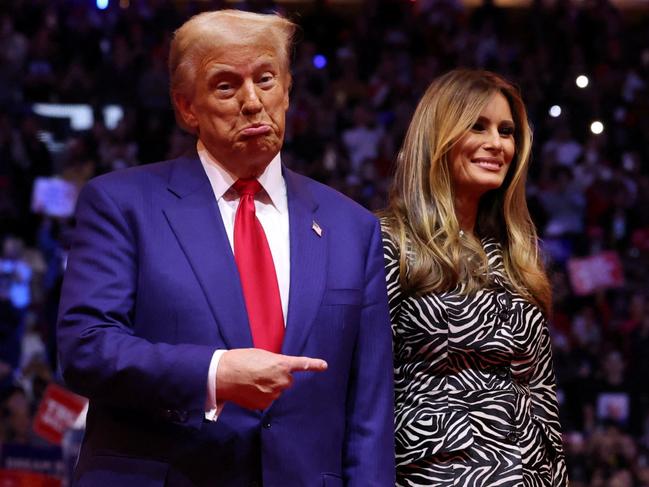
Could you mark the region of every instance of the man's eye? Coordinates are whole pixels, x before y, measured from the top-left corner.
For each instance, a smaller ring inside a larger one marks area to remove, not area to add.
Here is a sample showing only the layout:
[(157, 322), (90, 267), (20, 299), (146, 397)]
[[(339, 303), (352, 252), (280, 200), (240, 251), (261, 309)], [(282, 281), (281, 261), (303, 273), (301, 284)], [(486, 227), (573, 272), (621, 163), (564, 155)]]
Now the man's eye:
[(219, 91), (227, 91), (231, 89), (231, 85), (228, 83), (219, 83), (216, 85), (216, 89)]
[(264, 83), (269, 83), (273, 81), (274, 77), (272, 74), (268, 73), (263, 75), (259, 78), (259, 82), (263, 84)]

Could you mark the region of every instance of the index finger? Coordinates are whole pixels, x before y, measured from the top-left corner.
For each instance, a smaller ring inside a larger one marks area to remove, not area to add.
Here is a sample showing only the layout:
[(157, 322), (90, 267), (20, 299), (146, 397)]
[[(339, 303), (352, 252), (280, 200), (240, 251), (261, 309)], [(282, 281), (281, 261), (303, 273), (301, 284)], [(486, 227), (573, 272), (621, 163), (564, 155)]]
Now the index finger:
[(288, 362), (288, 365), (290, 372), (299, 371), (315, 371), (317, 372), (326, 370), (328, 366), (327, 362), (321, 359), (307, 357), (285, 356), (285, 358)]

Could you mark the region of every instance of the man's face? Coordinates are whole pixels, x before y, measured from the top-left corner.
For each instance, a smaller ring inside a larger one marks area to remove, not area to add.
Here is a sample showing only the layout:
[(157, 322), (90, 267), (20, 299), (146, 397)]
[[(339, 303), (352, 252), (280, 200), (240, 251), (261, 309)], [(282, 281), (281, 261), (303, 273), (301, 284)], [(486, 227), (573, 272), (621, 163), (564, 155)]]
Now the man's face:
[(197, 71), (194, 96), (191, 100), (176, 95), (176, 103), (185, 123), (196, 129), (199, 138), (214, 157), (227, 169), (236, 176), (241, 178), (258, 176), (280, 150), (283, 142), (285, 123), (285, 116), (289, 102), (288, 91), (290, 83), (290, 75), (284, 71), (278, 54), (273, 47), (261, 42), (246, 45), (222, 45), (204, 58)]

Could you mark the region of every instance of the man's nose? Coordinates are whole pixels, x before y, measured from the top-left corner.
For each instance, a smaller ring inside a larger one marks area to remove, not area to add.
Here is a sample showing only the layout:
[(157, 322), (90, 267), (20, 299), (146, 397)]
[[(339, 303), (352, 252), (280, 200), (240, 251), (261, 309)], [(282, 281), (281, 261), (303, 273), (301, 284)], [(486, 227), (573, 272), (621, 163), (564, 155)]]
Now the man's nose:
[(253, 114), (259, 112), (263, 107), (255, 83), (251, 81), (246, 81), (243, 86), (242, 112), (245, 114)]

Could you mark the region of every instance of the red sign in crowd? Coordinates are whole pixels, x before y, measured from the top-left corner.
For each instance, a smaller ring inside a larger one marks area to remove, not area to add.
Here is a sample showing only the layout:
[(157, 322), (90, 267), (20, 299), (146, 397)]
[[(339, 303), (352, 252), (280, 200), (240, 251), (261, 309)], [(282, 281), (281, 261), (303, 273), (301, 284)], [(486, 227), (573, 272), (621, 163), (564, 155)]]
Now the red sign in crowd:
[(53, 444), (49, 447), (43, 446), (39, 447), (20, 445), (3, 445), (0, 466), (0, 487), (61, 487), (64, 468), (60, 446), (65, 432), (77, 421), (87, 404), (87, 399), (77, 395), (58, 385), (50, 384), (45, 391), (34, 420), (33, 431)]
[(87, 404), (87, 399), (59, 386), (55, 384), (50, 384), (47, 388), (40, 404), (34, 420), (33, 428), (36, 433), (54, 444), (60, 445), (64, 434), (77, 420)]
[(596, 291), (610, 288), (621, 287), (624, 283), (624, 277), (622, 265), (619, 257), (617, 253), (613, 251), (606, 251), (598, 254), (583, 258), (574, 258), (569, 260), (567, 264), (571, 283), (575, 294), (582, 296), (591, 294)]

